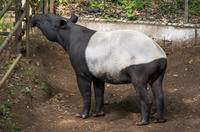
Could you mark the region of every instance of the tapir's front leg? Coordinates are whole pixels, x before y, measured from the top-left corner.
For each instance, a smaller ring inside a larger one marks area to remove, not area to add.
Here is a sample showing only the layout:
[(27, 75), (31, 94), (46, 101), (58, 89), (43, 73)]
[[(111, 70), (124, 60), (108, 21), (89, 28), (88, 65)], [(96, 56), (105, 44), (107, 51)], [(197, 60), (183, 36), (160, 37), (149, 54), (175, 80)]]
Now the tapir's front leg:
[(101, 116), (105, 115), (104, 114), (104, 91), (105, 85), (104, 87), (104, 82), (98, 79), (94, 79), (93, 83), (94, 87), (95, 97), (95, 110), (93, 114), (94, 117)]
[(82, 112), (76, 115), (76, 116), (84, 119), (88, 117), (89, 115), (90, 108), (91, 104), (91, 81), (90, 81), (83, 77), (77, 76), (77, 81), (79, 89), (83, 99), (83, 107)]

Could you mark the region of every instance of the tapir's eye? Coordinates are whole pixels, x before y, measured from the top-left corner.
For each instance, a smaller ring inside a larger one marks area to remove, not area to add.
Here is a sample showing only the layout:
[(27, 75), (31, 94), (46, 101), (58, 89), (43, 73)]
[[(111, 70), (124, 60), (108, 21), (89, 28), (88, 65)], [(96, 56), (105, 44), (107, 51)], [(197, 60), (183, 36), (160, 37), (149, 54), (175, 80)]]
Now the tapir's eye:
[(60, 20), (60, 26), (64, 26), (66, 23), (66, 21), (64, 20)]
[(58, 25), (62, 28), (66, 28), (65, 27), (67, 23), (67, 22), (68, 21), (61, 19), (59, 23), (61, 25)]

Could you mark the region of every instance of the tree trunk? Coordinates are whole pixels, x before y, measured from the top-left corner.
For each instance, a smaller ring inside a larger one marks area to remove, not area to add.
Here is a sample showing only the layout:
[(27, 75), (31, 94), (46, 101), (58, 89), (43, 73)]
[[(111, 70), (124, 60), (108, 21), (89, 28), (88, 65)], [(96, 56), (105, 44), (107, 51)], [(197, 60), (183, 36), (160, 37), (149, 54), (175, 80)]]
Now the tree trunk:
[(44, 13), (47, 14), (48, 12), (48, 7), (49, 3), (48, 5), (48, 0), (45, 0), (44, 7)]
[(50, 13), (54, 13), (54, 6), (55, 0), (50, 0)]

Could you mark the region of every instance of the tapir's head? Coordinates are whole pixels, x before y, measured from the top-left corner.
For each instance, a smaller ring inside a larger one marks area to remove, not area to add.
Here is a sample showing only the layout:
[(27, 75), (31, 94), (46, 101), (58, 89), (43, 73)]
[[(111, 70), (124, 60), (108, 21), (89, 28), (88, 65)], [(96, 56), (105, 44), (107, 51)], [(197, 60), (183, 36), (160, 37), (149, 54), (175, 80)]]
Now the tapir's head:
[(58, 41), (57, 38), (57, 36), (61, 30), (65, 30), (69, 29), (72, 24), (72, 23), (76, 23), (78, 19), (78, 18), (76, 15), (72, 15), (70, 19), (53, 14), (37, 14), (39, 15), (35, 15), (31, 20), (30, 23), (31, 27), (35, 27), (35, 26), (39, 28), (47, 38), (48, 40), (53, 41)]

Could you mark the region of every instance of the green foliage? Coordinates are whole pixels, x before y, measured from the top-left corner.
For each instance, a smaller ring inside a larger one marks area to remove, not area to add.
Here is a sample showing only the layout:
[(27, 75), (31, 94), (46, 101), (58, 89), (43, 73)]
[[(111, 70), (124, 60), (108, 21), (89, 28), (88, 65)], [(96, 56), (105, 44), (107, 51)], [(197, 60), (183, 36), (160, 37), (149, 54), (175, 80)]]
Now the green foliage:
[(117, 19), (112, 17), (104, 16), (105, 19), (107, 19), (107, 21), (116, 21)]
[(89, 1), (90, 6), (95, 7), (103, 7), (104, 6), (108, 7), (108, 3), (105, 3), (105, 6), (104, 4), (102, 1), (92, 0)]
[(10, 90), (10, 94), (12, 98), (13, 97), (15, 96), (14, 90)]
[(21, 93), (25, 93), (26, 94), (31, 93), (32, 89), (31, 91), (31, 88), (27, 87), (22, 89), (21, 88)]
[(172, 4), (172, 2), (168, 2), (162, 1), (160, 4), (160, 9), (162, 10), (159, 10), (165, 14), (179, 14), (179, 13), (184, 11), (184, 1), (182, 0), (174, 0)]
[[(182, 12), (183, 14), (184, 10), (185, 2), (184, 0), (174, 0), (171, 2), (167, 2), (162, 0), (158, 0), (160, 1), (160, 8), (162, 12), (163, 10), (164, 14), (178, 14)], [(191, 15), (199, 15), (200, 11), (200, 0), (191, 0), (193, 1), (189, 1), (189, 13), (191, 13)]]
[(27, 71), (27, 75), (32, 75), (33, 73), (33, 71)]
[(44, 89), (45, 87), (45, 83), (43, 81), (41, 84), (41, 88)]
[(28, 69), (28, 67), (26, 66), (22, 68), (22, 70), (27, 71)]
[(63, 0), (57, 0), (58, 3), (61, 4), (63, 3)]
[(0, 114), (3, 118), (4, 119), (8, 118), (10, 113), (8, 107), (7, 108), (5, 104), (2, 105), (0, 105)]
[(0, 38), (0, 46), (2, 44), (4, 40), (1, 40)]
[(7, 24), (8, 16), (11, 14), (4, 14), (4, 15), (0, 20), (0, 30), (7, 32), (9, 28), (11, 31), (14, 27), (14, 24), (12, 23)]
[(9, 69), (13, 63), (14, 63), (15, 59), (12, 59), (5, 61), (5, 68), (3, 69)]
[[(122, 11), (124, 11), (128, 18), (132, 20), (136, 19), (138, 14), (134, 11), (139, 11), (139, 12), (148, 6), (152, 6), (152, 2), (158, 3), (156, 4), (159, 5), (160, 11), (163, 14), (177, 14), (181, 15), (184, 13), (184, 9), (185, 1), (183, 0), (173, 0), (169, 1), (161, 0), (106, 0), (106, 7), (109, 7), (110, 5), (118, 7), (122, 9)], [(199, 15), (200, 11), (200, 0), (191, 0), (193, 1), (189, 1), (189, 13), (191, 13), (191, 15)], [(88, 3), (93, 7), (100, 7), (104, 6), (103, 0), (92, 0)], [(104, 15), (107, 14), (104, 12), (103, 16), (105, 17), (103, 18), (109, 19), (109, 17)]]
[(117, 0), (116, 2), (108, 1), (104, 1), (105, 2), (107, 3), (103, 3), (103, 1), (101, 1), (96, 0), (92, 0), (89, 2), (90, 6), (95, 7), (104, 7), (104, 12), (103, 14), (104, 18), (109, 19), (113, 19), (111, 18), (107, 18), (109, 17), (105, 15), (105, 7), (110, 7), (108, 6), (112, 5), (116, 6), (122, 9), (130, 20), (133, 20), (137, 18), (137, 14), (133, 11), (137, 10), (141, 10), (143, 7), (152, 5), (150, 0)]
[(35, 79), (32, 81), (36, 84), (39, 84), (39, 79)]
[(29, 0), (29, 2), (32, 8), (36, 8), (36, 9), (40, 7), (40, 0)]
[(142, 9), (146, 6), (148, 6), (152, 5), (151, 1), (149, 0), (120, 0), (120, 1), (123, 5), (121, 6), (123, 10), (125, 10), (126, 13), (125, 13), (128, 17), (130, 20), (135, 20), (137, 17), (137, 15), (135, 11), (137, 10), (141, 10)]
[(5, 16), (1, 18), (0, 21), (0, 28), (2, 31), (6, 31), (7, 29), (6, 25), (5, 24)]
[(3, 123), (8, 125), (8, 126), (12, 131), (13, 132), (18, 131), (21, 129), (14, 123), (13, 123), (10, 117), (10, 112), (11, 102), (7, 101), (3, 104), (0, 104), (0, 123)]
[(7, 101), (3, 104), (7, 107), (10, 108), (11, 104), (11, 102)]
[(199, 14), (200, 16), (200, 0), (193, 0), (192, 4), (191, 5), (190, 10), (193, 15)]
[[(179, 14), (179, 13), (184, 11), (184, 0), (173, 0), (169, 1), (163, 0), (90, 0), (89, 3), (90, 6), (95, 7), (102, 7), (106, 8), (107, 7), (109, 8), (110, 5), (115, 5), (113, 6), (119, 7), (125, 12), (129, 19), (135, 19), (137, 16), (138, 15), (134, 13), (134, 10), (141, 10), (145, 8), (147, 6), (152, 6), (152, 2), (155, 2), (160, 5), (160, 11), (164, 13), (165, 14), (173, 13), (174, 14)], [(191, 14), (194, 15), (198, 15), (200, 11), (200, 0), (191, 0), (193, 1), (189, 1), (189, 9)], [(80, 4), (80, 1), (70, 0), (56, 0), (56, 4), (57, 3), (59, 4), (57, 5), (64, 4), (67, 2), (75, 3)], [(38, 8), (39, 6), (40, 0), (31, 0), (30, 3), (33, 6)], [(1, 29), (5, 30), (6, 28), (4, 25), (3, 27), (0, 23), (0, 29)], [(105, 8), (104, 11), (102, 15), (105, 16), (106, 12)], [(10, 26), (12, 26), (11, 24)]]

